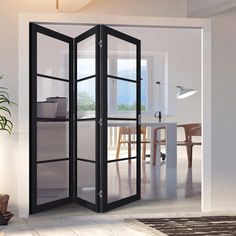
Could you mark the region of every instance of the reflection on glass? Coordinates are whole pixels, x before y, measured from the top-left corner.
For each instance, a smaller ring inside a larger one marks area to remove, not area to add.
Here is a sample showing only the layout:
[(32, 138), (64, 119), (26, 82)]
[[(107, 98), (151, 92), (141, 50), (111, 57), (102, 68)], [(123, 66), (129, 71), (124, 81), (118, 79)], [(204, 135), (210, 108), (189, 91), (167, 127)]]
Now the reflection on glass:
[(118, 77), (127, 78), (131, 79), (136, 80), (136, 59), (118, 59), (117, 62), (117, 73)]
[(108, 59), (110, 63), (113, 63), (113, 65), (109, 65), (109, 63), (108, 64), (108, 68), (107, 68), (110, 74), (111, 75), (121, 77), (132, 80), (137, 80), (136, 75), (136, 45), (109, 35), (108, 36)]
[(69, 116), (69, 84), (70, 83), (57, 80), (47, 79), (49, 78), (38, 77), (37, 80), (37, 117), (40, 118), (68, 118)]
[(137, 146), (136, 144), (137, 140), (136, 138), (137, 134), (136, 129), (136, 122), (134, 121), (108, 121), (107, 138), (108, 136), (107, 144), (108, 148), (107, 153), (108, 151), (108, 160), (112, 160), (121, 158), (136, 157), (137, 150)]
[(42, 161), (55, 159), (68, 158), (69, 156), (69, 122), (37, 122), (37, 161)]
[(37, 73), (65, 79), (69, 79), (69, 44), (58, 40), (54, 38), (38, 33), (37, 34)]
[[(130, 82), (109, 78), (108, 79), (108, 117), (117, 117), (136, 118), (137, 96), (136, 90), (137, 86), (136, 83)], [(114, 97), (115, 95), (116, 99), (114, 101)]]
[(141, 93), (141, 111), (144, 112), (148, 110), (148, 74), (149, 76), (148, 72), (151, 73), (148, 70), (148, 60), (146, 59), (142, 59), (141, 62)]
[(96, 139), (95, 132), (95, 121), (80, 121), (82, 122), (77, 122), (77, 154), (78, 158), (80, 158), (90, 160), (95, 160), (95, 154), (96, 156), (95, 148), (96, 142), (95, 144)]
[(108, 175), (107, 177), (108, 181), (107, 185), (108, 197), (108, 203), (109, 203), (128, 197), (136, 194), (136, 176), (136, 159), (133, 159), (131, 163), (127, 161), (123, 161), (115, 162), (108, 163)]
[(95, 35), (92, 36), (82, 41), (77, 44), (77, 79), (80, 79), (85, 77), (90, 76), (95, 74), (95, 44), (96, 46), (95, 39)]
[(81, 198), (92, 203), (95, 203), (95, 163), (86, 162), (82, 161), (77, 161), (77, 197)]
[(37, 205), (50, 202), (68, 197), (69, 197), (69, 162), (67, 161), (59, 161), (61, 162), (46, 163), (37, 165)]
[(96, 84), (95, 82), (95, 78), (90, 79), (84, 80), (82, 81), (77, 83), (77, 115), (78, 119), (89, 118), (95, 118), (95, 104), (96, 106), (95, 99), (96, 94), (95, 91)]

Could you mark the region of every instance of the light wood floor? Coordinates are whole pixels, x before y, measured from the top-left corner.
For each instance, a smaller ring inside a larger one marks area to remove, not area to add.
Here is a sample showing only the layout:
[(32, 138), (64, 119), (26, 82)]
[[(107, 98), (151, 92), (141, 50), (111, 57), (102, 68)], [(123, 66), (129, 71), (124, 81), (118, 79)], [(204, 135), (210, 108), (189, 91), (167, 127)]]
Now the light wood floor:
[[(77, 235), (81, 236), (94, 235), (94, 234), (103, 236), (112, 235), (127, 235), (131, 236), (148, 235), (147, 233), (138, 231), (123, 221), (128, 218), (149, 217), (156, 217), (179, 216), (183, 215), (188, 216), (200, 214), (201, 198), (201, 159), (199, 155), (200, 149), (194, 152), (193, 169), (187, 169), (187, 161), (186, 157), (181, 150), (178, 156), (178, 162), (177, 169), (173, 170), (167, 170), (165, 166), (157, 167), (152, 167), (147, 159), (147, 163), (142, 163), (142, 200), (127, 205), (102, 214), (98, 214), (75, 204), (71, 204), (48, 211), (33, 215), (26, 219), (20, 219), (16, 217), (12, 220), (7, 228), (0, 228), (0, 236), (14, 235), (19, 236), (23, 235), (51, 236), (73, 236)], [(125, 192), (119, 191), (119, 184), (111, 189), (111, 196), (119, 196), (124, 193), (131, 190), (123, 185)], [(117, 181), (117, 172), (113, 171), (112, 182)]]

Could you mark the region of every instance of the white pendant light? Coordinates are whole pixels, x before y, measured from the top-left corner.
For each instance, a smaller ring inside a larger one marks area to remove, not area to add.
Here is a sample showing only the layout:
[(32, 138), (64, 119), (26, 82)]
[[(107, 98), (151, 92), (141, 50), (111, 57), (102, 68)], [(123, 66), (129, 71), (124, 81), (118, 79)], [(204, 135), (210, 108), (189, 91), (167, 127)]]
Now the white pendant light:
[(193, 89), (187, 88), (185, 88), (181, 86), (176, 86), (179, 90), (177, 94), (177, 98), (179, 99), (183, 99), (191, 96), (195, 94), (197, 91)]

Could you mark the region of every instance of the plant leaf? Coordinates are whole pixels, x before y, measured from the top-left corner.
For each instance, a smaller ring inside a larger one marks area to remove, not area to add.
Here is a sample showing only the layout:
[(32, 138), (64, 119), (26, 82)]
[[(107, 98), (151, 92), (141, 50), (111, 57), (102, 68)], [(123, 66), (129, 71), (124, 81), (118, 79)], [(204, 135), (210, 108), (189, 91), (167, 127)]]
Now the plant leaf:
[(7, 112), (11, 117), (11, 113), (10, 110), (6, 107), (4, 106), (0, 106), (0, 110)]
[(9, 99), (9, 95), (8, 92), (0, 90), (0, 93), (5, 94)]

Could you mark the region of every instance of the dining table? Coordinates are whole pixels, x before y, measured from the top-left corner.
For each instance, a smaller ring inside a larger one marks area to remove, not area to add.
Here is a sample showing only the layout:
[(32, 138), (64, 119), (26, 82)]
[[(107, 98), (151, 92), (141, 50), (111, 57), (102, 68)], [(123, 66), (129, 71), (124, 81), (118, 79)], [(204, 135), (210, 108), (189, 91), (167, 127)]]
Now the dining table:
[[(177, 164), (177, 123), (175, 122), (169, 122), (147, 121), (142, 121), (140, 126), (150, 128), (151, 132), (150, 137), (150, 160), (152, 165), (156, 164), (154, 165), (160, 166), (161, 164), (161, 150), (159, 145), (157, 145), (156, 156), (156, 161), (154, 161), (154, 144), (155, 136), (154, 138), (156, 128), (165, 128), (165, 133), (166, 147), (165, 151), (166, 159), (166, 166), (169, 168), (176, 168)], [(123, 121), (109, 121), (108, 123), (108, 127), (130, 127), (131, 123), (129, 121), (125, 121), (121, 120)], [(159, 135), (161, 134), (156, 134)]]

